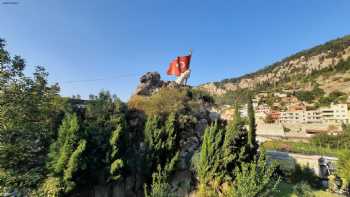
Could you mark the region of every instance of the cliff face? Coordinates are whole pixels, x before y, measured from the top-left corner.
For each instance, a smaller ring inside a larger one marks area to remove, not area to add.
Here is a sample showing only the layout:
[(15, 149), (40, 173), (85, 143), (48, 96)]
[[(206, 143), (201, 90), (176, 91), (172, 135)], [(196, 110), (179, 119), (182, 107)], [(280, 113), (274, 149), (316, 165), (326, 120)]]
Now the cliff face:
[(299, 75), (308, 76), (316, 72), (334, 67), (340, 63), (349, 59), (350, 55), (350, 35), (342, 38), (328, 42), (324, 44), (305, 51), (300, 52), (281, 61), (271, 65), (254, 73), (243, 76), (238, 78), (226, 79), (220, 82), (211, 83), (205, 84), (199, 87), (200, 89), (208, 92), (213, 95), (222, 95), (229, 91), (234, 91), (238, 89), (250, 88), (251, 89), (263, 84), (275, 84), (287, 80)]
[[(155, 72), (149, 72), (141, 76), (139, 84), (128, 102), (129, 113), (128, 118), (130, 130), (133, 131), (132, 135), (139, 136), (143, 136), (144, 126), (147, 119), (155, 115), (165, 118), (170, 113), (176, 113), (176, 132), (178, 137), (177, 142), (177, 149), (179, 156), (176, 167), (170, 178), (170, 182), (172, 191), (180, 196), (187, 196), (194, 188), (196, 180), (195, 173), (192, 164), (192, 158), (199, 149), (204, 131), (209, 124), (219, 118), (217, 114), (213, 109), (212, 103), (208, 102), (205, 98), (189, 86), (179, 85), (172, 81), (165, 81), (161, 79), (159, 73)], [(145, 178), (141, 176), (142, 172), (137, 172), (135, 176), (127, 176), (125, 182), (117, 185), (114, 189), (119, 192), (116, 196), (142, 196), (143, 188), (142, 180)], [(133, 144), (135, 152), (139, 152), (139, 155), (143, 155), (145, 145), (142, 137), (138, 140), (134, 140)]]

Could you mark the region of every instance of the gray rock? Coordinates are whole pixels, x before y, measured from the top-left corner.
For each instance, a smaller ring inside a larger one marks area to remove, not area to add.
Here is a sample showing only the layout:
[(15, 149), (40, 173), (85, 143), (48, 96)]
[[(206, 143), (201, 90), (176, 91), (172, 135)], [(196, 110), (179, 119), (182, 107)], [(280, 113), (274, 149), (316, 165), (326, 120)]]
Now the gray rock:
[(198, 136), (202, 136), (204, 132), (204, 131), (208, 125), (208, 121), (206, 119), (202, 119), (200, 120), (199, 120), (195, 127), (195, 132), (200, 135), (196, 135)]
[(215, 121), (216, 121), (220, 118), (220, 114), (217, 112), (210, 112), (209, 114), (210, 120), (214, 122)]
[(151, 95), (155, 92), (159, 90), (159, 88), (164, 87), (177, 88), (187, 86), (178, 84), (174, 81), (165, 81), (161, 80), (161, 77), (159, 73), (157, 72), (148, 72), (146, 73), (140, 77), (140, 83), (136, 89), (134, 93), (134, 95), (140, 95), (147, 96)]
[(134, 95), (150, 95), (159, 88), (163, 86), (164, 83), (165, 82), (160, 79), (160, 74), (157, 72), (148, 72), (142, 76), (141, 75), (140, 82), (140, 83), (134, 93)]

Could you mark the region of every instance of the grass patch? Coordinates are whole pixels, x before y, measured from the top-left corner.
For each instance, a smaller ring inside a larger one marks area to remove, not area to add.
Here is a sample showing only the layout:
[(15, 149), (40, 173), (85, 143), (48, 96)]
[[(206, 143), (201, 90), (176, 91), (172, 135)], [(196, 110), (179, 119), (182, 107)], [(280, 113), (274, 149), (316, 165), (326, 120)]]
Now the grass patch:
[(343, 149), (336, 149), (326, 146), (319, 146), (314, 144), (301, 142), (293, 142), (278, 140), (274, 140), (272, 141), (268, 141), (263, 143), (262, 146), (267, 150), (275, 150), (294, 153), (298, 153), (310, 155), (322, 155), (333, 156), (338, 157)]
[[(278, 187), (277, 191), (272, 194), (273, 197), (298, 197), (295, 193), (293, 189), (294, 185), (289, 183), (283, 182), (281, 182)], [(340, 195), (335, 194), (322, 190), (313, 190), (312, 193), (315, 197), (340, 197)]]

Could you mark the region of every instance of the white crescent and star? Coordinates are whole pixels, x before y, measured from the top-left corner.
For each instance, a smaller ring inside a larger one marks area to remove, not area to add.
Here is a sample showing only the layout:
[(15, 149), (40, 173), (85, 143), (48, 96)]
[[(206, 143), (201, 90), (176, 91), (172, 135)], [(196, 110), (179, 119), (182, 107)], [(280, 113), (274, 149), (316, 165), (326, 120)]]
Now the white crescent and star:
[[(180, 68), (185, 68), (186, 67), (186, 63), (184, 61), (180, 61), (180, 62), (176, 64), (176, 67), (179, 67), (181, 64), (182, 67)], [(179, 66), (179, 64), (180, 64), (180, 65)]]

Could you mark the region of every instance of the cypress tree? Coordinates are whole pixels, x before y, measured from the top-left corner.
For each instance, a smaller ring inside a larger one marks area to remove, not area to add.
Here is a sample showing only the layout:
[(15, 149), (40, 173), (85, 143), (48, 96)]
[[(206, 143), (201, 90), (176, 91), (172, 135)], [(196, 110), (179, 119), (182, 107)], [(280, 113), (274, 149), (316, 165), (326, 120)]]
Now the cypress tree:
[(223, 153), (224, 155), (223, 160), (226, 172), (226, 174), (232, 175), (232, 171), (234, 170), (236, 166), (239, 166), (242, 161), (246, 160), (245, 149), (245, 148), (247, 144), (247, 136), (248, 134), (240, 115), (239, 109), (240, 109), (238, 102), (236, 102), (235, 107), (235, 114), (232, 121), (227, 125), (226, 129), (224, 142), (223, 149)]
[(164, 124), (158, 116), (153, 116), (148, 119), (145, 126), (144, 133), (144, 139), (146, 147), (146, 164), (149, 168), (151, 172), (154, 172), (157, 168), (159, 164), (162, 169), (164, 169), (169, 172), (173, 170), (172, 168), (174, 167), (179, 155), (176, 151), (177, 140), (175, 114), (171, 113), (168, 117)]
[(64, 187), (64, 192), (69, 192), (73, 190), (75, 186), (76, 174), (84, 165), (82, 162), (84, 152), (86, 148), (86, 140), (82, 139), (79, 133), (79, 125), (77, 116), (74, 114), (72, 115), (66, 115), (59, 129), (59, 133), (56, 142), (52, 144), (49, 155), (50, 162), (49, 163), (49, 169), (53, 172), (54, 176), (59, 177)]
[(80, 162), (82, 155), (85, 150), (86, 146), (86, 140), (80, 140), (76, 149), (71, 155), (68, 161), (66, 168), (63, 172), (63, 181), (65, 185), (65, 192), (69, 192), (73, 190), (75, 188), (76, 184), (73, 177), (82, 165), (82, 163)]
[(52, 146), (51, 151), (48, 155), (52, 158), (51, 162), (53, 170), (56, 174), (60, 174), (64, 169), (73, 151), (73, 148), (77, 145), (79, 138), (78, 134), (79, 130), (79, 126), (77, 117), (74, 113), (73, 115), (66, 115), (63, 120), (58, 133), (58, 137), (56, 141)]
[(242, 121), (240, 113), (240, 106), (238, 101), (236, 101), (235, 104), (235, 110), (234, 117), (233, 121), (234, 119), (234, 124), (237, 125), (242, 123)]
[(165, 123), (165, 128), (166, 136), (166, 148), (168, 152), (174, 153), (175, 149), (176, 143), (177, 134), (176, 134), (175, 113), (171, 113), (168, 117)]
[(224, 141), (224, 135), (225, 130), (219, 127), (218, 122), (216, 122), (210, 126), (205, 130), (198, 163), (197, 164), (197, 170), (199, 178), (201, 183), (206, 184), (208, 180), (215, 178), (222, 178), (224, 174), (222, 170), (222, 162), (223, 155), (222, 148)]
[(171, 113), (167, 118), (165, 122), (162, 122), (158, 116), (149, 117), (146, 123), (144, 131), (144, 139), (146, 147), (145, 158), (145, 163), (148, 170), (145, 175), (148, 177), (152, 174), (153, 179), (149, 192), (147, 189), (147, 185), (145, 185), (145, 196), (153, 196), (157, 197), (170, 195), (170, 187), (168, 183), (168, 177), (173, 171), (178, 160), (180, 152), (176, 151), (177, 141), (176, 117), (174, 113)]
[(114, 118), (113, 117), (111, 122), (115, 124), (115, 128), (112, 132), (109, 142), (110, 147), (109, 158), (109, 163), (110, 167), (109, 172), (111, 176), (110, 179), (116, 181), (120, 179), (121, 177), (121, 171), (124, 166), (124, 162), (121, 155), (121, 148), (122, 138), (124, 134), (125, 130), (126, 123), (125, 119), (123, 115), (118, 115), (118, 116)]
[(258, 145), (257, 146), (256, 135), (256, 126), (254, 110), (251, 96), (249, 94), (248, 104), (247, 108), (248, 108), (248, 129), (248, 146), (250, 150), (251, 157), (250, 158), (254, 157), (255, 154), (256, 156)]

